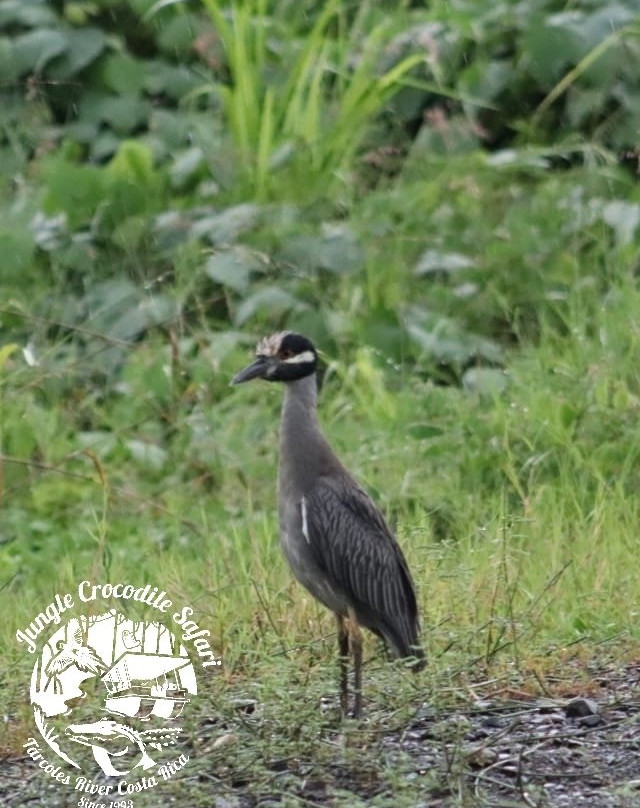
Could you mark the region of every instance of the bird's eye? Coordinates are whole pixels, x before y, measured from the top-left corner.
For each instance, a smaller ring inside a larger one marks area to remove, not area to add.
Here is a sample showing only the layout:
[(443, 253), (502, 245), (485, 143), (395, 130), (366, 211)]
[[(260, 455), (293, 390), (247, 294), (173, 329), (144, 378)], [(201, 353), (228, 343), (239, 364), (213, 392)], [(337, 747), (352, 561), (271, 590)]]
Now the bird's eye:
[(294, 354), (292, 350), (290, 349), (283, 349), (280, 353), (280, 358), (284, 360), (290, 359)]

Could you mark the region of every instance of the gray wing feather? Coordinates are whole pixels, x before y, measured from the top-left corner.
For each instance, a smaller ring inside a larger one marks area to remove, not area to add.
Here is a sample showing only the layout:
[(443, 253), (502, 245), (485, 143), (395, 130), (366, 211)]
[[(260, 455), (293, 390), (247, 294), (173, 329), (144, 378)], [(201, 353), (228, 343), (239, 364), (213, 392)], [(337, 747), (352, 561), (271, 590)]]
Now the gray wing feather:
[(381, 513), (366, 493), (349, 476), (344, 478), (322, 477), (305, 497), (310, 541), (318, 566), (325, 571), (334, 586), (339, 587), (352, 605), (359, 620), (362, 624), (383, 636), (396, 656), (421, 656), (418, 646), (419, 625), (414, 587), (403, 553)]

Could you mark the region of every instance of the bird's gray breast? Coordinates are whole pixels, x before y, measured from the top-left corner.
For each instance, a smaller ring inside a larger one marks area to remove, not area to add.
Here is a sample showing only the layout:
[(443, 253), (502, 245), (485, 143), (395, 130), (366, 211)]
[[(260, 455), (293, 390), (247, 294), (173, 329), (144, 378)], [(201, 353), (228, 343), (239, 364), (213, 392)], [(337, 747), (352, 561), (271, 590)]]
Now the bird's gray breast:
[(313, 515), (309, 510), (308, 503), (304, 496), (300, 494), (280, 497), (279, 508), (281, 546), (295, 577), (308, 591), (328, 608), (337, 613), (346, 614), (348, 601), (329, 581), (322, 565), (319, 560), (318, 551), (314, 544)]

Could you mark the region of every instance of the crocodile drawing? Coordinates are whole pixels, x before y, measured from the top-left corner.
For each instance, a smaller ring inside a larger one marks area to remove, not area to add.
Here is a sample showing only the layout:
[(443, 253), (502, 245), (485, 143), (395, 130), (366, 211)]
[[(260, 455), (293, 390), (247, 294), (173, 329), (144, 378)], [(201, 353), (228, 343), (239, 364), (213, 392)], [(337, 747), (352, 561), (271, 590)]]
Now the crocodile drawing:
[(139, 733), (130, 727), (107, 718), (95, 722), (80, 724), (72, 724), (66, 727), (66, 734), (72, 740), (83, 745), (91, 747), (95, 759), (106, 776), (120, 776), (128, 773), (130, 769), (119, 771), (113, 765), (110, 757), (120, 757), (126, 753), (132, 744), (137, 746), (141, 754), (140, 760), (132, 768), (140, 768), (147, 770), (157, 764), (146, 751), (145, 745)]

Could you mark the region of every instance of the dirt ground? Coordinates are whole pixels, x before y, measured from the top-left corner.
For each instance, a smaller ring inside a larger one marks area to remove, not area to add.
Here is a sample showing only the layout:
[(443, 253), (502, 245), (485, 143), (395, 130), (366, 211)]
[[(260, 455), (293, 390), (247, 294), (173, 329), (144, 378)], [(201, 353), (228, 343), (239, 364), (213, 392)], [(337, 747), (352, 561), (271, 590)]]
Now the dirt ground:
[[(424, 705), (406, 725), (380, 732), (374, 745), (348, 756), (338, 749), (320, 762), (312, 756), (266, 757), (252, 768), (242, 761), (233, 745), (240, 743), (245, 752), (261, 732), (267, 739), (272, 728), (260, 726), (260, 718), (247, 722), (245, 714), (224, 724), (201, 717), (188, 744), (194, 762), (157, 789), (132, 796), (133, 808), (162, 805), (209, 806), (216, 808), (272, 808), (276, 806), (437, 806), (441, 808), (468, 806), (563, 808), (640, 808), (640, 701), (638, 697), (640, 662), (610, 667), (593, 674), (591, 692), (560, 698), (531, 698), (516, 692), (499, 697), (471, 699), (463, 710), (438, 710)], [(0, 805), (10, 808), (34, 805), (49, 808), (73, 805), (110, 807), (110, 799), (83, 796), (44, 777), (28, 757), (8, 757), (0, 762)]]

